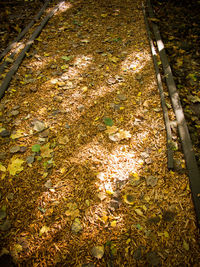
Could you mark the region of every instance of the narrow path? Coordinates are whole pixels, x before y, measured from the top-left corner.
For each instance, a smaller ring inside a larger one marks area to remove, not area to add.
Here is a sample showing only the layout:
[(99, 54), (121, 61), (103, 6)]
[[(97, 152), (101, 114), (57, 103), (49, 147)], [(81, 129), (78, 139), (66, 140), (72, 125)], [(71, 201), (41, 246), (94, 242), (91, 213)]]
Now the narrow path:
[[(26, 266), (183, 266), (198, 266), (200, 259), (200, 250), (198, 244), (198, 232), (183, 157), (179, 147), (175, 148), (176, 170), (171, 172), (167, 168), (166, 135), (160, 101), (142, 10), (141, 0), (86, 1), (67, 1), (62, 9), (51, 19), (36, 41), (11, 82), (8, 92), (1, 101), (0, 164), (1, 221), (0, 230), (3, 251), (10, 253), (16, 263)], [(174, 119), (174, 115), (170, 112), (170, 120)], [(174, 141), (178, 142), (174, 129)]]

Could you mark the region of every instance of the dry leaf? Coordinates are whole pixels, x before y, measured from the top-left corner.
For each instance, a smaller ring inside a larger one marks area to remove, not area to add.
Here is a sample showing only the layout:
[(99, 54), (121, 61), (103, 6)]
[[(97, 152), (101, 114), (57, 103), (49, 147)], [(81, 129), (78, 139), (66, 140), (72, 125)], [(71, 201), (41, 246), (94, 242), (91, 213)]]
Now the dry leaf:
[(103, 257), (104, 253), (104, 246), (95, 246), (97, 247), (93, 247), (91, 253), (92, 251), (92, 256), (98, 259), (101, 259)]
[(107, 130), (104, 132), (106, 133), (110, 135), (110, 134), (114, 134), (115, 133), (119, 130), (118, 129), (116, 126), (107, 126)]
[(40, 152), (41, 150), (41, 155), (43, 158), (47, 158), (51, 157), (51, 153), (53, 152), (53, 149), (48, 148), (50, 147), (50, 143), (47, 143), (47, 144), (41, 147)]
[(46, 233), (51, 229), (49, 227), (45, 226), (44, 226), (40, 229), (39, 236), (42, 236), (42, 234)]
[(120, 140), (125, 139), (127, 139), (131, 138), (131, 135), (129, 131), (123, 130), (119, 130), (119, 136)]

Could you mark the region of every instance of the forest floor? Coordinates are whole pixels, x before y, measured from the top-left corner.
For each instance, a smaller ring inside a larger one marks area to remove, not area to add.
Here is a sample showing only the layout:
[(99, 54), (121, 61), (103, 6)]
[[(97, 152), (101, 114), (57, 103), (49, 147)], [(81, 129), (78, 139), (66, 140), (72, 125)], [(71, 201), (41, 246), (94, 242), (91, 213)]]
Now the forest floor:
[[(184, 158), (174, 129), (174, 139), (177, 143), (175, 154), (176, 163), (174, 172), (167, 169), (166, 134), (152, 60), (145, 27), (141, 0), (94, 1), (72, 0), (66, 2), (62, 9), (54, 15), (35, 42), (10, 84), (9, 90), (1, 101), (0, 156), (0, 220), (1, 256), (12, 255), (12, 261), (19, 266), (174, 266), (199, 266), (200, 256), (199, 237)], [(174, 116), (169, 108), (170, 119), (175, 120)]]

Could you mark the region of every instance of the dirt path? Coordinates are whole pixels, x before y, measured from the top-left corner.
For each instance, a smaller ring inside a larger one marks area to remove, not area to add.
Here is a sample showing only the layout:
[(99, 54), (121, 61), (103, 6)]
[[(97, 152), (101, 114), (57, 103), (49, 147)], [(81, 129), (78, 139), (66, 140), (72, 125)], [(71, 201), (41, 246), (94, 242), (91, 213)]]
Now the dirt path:
[(198, 233), (195, 223), (195, 216), (182, 154), (177, 148), (176, 154), (177, 162), (176, 171), (168, 171), (166, 153), (166, 136), (158, 91), (141, 8), (141, 1), (104, 0), (99, 1), (70, 1), (48, 23), (12, 81), (8, 92), (1, 102), (1, 163), (0, 167), (1, 175), (0, 185), (1, 199), (1, 233), (3, 251), (10, 253), (17, 264), (23, 266), (198, 266), (200, 259)]

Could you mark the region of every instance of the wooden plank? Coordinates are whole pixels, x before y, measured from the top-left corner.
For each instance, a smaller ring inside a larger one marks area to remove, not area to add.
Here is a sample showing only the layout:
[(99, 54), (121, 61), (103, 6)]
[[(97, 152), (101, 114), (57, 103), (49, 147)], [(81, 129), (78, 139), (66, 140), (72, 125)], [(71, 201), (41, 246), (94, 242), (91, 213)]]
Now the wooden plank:
[[(161, 37), (158, 26), (152, 21), (152, 27), (156, 41), (162, 64), (171, 100), (178, 126), (179, 133), (184, 154), (189, 177), (191, 191), (195, 210), (196, 214), (197, 222), (198, 227), (200, 227), (200, 196), (199, 198), (200, 192), (200, 174), (196, 160), (190, 136), (184, 114), (174, 80), (165, 49)], [(148, 11), (150, 18), (155, 18), (151, 4), (149, 0), (147, 0)]]
[(55, 13), (60, 7), (64, 1), (63, 1), (56, 5), (52, 11), (48, 13), (41, 23), (36, 29), (32, 35), (24, 48), (18, 56), (16, 60), (12, 66), (10, 70), (7, 74), (0, 87), (0, 98), (2, 98), (9, 85), (10, 82), (14, 74), (15, 74), (24, 58), (26, 55), (26, 54), (34, 42), (34, 41), (39, 35), (44, 27), (48, 21)]
[[(22, 32), (19, 33), (19, 34), (14, 40), (0, 55), (0, 61), (4, 58), (11, 49), (15, 46), (17, 42), (21, 40), (28, 31), (34, 24), (42, 15), (48, 4), (49, 4), (50, 0), (47, 0), (43, 6), (33, 20), (24, 28)], [(14, 56), (15, 55), (12, 55), (12, 59)], [(0, 68), (2, 69), (2, 67)], [(2, 72), (2, 70), (0, 71)], [(5, 66), (4, 67), (5, 69)]]
[(154, 66), (156, 74), (158, 88), (159, 90), (161, 100), (161, 104), (163, 112), (163, 114), (165, 125), (167, 137), (167, 153), (168, 165), (168, 169), (173, 169), (174, 167), (174, 162), (173, 158), (174, 152), (172, 149), (172, 134), (170, 124), (169, 115), (168, 117), (168, 112), (165, 101), (164, 93), (161, 76), (159, 71), (159, 67), (157, 61), (157, 56), (156, 52), (151, 35), (149, 26), (147, 18), (146, 13), (144, 6), (143, 7), (143, 11), (146, 28), (148, 38), (150, 46), (153, 59)]

